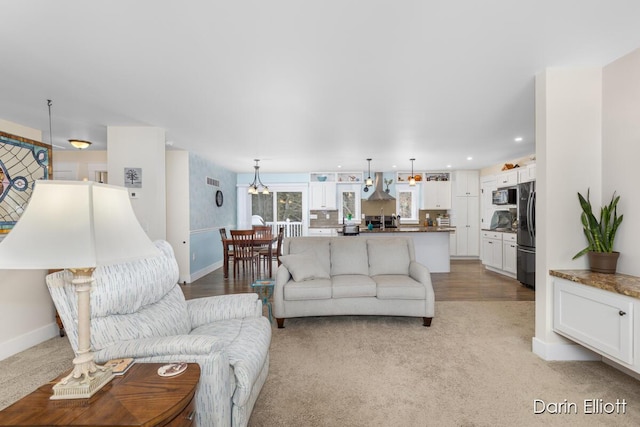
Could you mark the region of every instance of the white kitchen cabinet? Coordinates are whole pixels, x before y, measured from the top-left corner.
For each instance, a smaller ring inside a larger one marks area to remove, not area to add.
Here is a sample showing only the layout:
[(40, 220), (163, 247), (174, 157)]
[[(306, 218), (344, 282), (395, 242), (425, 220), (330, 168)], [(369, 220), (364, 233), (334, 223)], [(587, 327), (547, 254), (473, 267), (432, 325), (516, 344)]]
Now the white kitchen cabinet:
[(480, 221), (480, 225), (481, 229), (489, 229), (493, 213), (496, 207), (492, 203), (492, 194), (494, 190), (497, 190), (497, 183), (495, 175), (488, 176), (483, 176), (481, 179), (480, 202), (480, 210), (481, 214)]
[(311, 236), (331, 237), (336, 236), (338, 235), (337, 230), (336, 228), (309, 228), (308, 231), (308, 235)]
[(446, 210), (451, 209), (451, 181), (426, 181), (422, 183), (422, 196), (421, 209), (430, 210)]
[(516, 233), (503, 233), (502, 246), (503, 244), (502, 257), (502, 270), (515, 275), (517, 274), (517, 237)]
[(310, 182), (309, 185), (309, 210), (333, 210), (337, 209), (337, 190), (335, 182)]
[(467, 197), (472, 196), (479, 196), (479, 172), (476, 170), (458, 170), (453, 173), (453, 178), (455, 195), (456, 197), (465, 196)]
[(531, 181), (535, 181), (536, 179), (536, 164), (534, 163), (518, 169), (518, 183), (528, 182)]
[(451, 214), (451, 225), (456, 226), (456, 255), (466, 257), (470, 256), (475, 257), (479, 256), (479, 240), (480, 236), (479, 221), (479, 197), (456, 196), (454, 199)]
[(483, 264), (501, 270), (503, 267), (503, 246), (502, 233), (498, 232), (482, 231), (482, 244), (483, 250), (482, 252), (483, 256), (482, 260)]
[[(554, 278), (553, 282), (554, 290), (554, 302), (553, 325), (554, 331), (604, 356), (630, 365), (634, 364), (633, 352), (634, 346), (633, 326), (634, 322), (634, 308), (639, 300), (623, 295), (606, 291), (560, 278)], [(638, 370), (636, 366), (631, 369)]]
[(518, 169), (512, 169), (501, 173), (496, 176), (497, 182), (497, 188), (516, 186), (518, 183)]

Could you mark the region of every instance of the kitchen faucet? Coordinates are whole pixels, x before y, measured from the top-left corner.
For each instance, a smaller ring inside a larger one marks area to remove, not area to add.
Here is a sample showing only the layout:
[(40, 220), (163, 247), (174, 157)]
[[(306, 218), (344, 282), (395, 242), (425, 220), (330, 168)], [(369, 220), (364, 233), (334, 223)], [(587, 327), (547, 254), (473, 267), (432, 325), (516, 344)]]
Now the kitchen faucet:
[(381, 214), (381, 218), (380, 223), (381, 230), (384, 230), (385, 228), (384, 210), (384, 208), (381, 208), (380, 210)]

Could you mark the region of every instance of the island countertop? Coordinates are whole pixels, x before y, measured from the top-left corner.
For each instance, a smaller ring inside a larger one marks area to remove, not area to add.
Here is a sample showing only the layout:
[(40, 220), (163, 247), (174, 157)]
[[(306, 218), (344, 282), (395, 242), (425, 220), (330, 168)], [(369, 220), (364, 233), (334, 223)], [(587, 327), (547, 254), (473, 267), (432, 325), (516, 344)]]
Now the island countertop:
[(618, 273), (614, 274), (595, 273), (588, 270), (549, 270), (550, 275), (597, 288), (616, 293), (640, 299), (640, 278), (633, 276)]
[(396, 228), (375, 229), (369, 230), (368, 228), (360, 226), (360, 234), (373, 233), (395, 233), (418, 232), (454, 232), (456, 231), (455, 227), (443, 227), (433, 226), (429, 227), (417, 226), (414, 227), (410, 226), (404, 226)]

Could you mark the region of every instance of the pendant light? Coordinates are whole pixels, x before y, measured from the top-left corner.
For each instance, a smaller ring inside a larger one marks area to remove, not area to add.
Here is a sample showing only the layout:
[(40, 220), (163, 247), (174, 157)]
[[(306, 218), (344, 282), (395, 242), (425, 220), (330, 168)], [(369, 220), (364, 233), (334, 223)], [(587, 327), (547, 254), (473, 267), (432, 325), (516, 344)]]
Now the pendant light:
[(409, 185), (411, 186), (415, 186), (416, 184), (416, 182), (414, 174), (414, 164), (415, 158), (412, 158), (410, 159), (411, 163), (411, 174), (409, 178)]
[(368, 191), (368, 187), (373, 186), (373, 181), (371, 177), (371, 172), (370, 163), (372, 159), (370, 158), (365, 159), (368, 161), (368, 176), (365, 182), (365, 191)]
[(259, 194), (259, 188), (261, 188), (261, 193), (265, 195), (270, 194), (267, 186), (263, 184), (260, 178), (259, 171), (259, 164), (258, 166), (259, 159), (253, 159), (256, 163), (254, 166), (254, 180), (250, 185), (248, 191), (249, 194)]

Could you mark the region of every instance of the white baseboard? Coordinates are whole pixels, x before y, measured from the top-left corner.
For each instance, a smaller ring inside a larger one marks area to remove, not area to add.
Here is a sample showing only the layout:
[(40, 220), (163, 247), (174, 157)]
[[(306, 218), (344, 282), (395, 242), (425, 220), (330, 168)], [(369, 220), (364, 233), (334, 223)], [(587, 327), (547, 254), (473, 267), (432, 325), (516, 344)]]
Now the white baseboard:
[(598, 354), (580, 345), (571, 343), (548, 343), (540, 340), (535, 337), (532, 340), (532, 352), (544, 360), (549, 361), (601, 361), (602, 357)]
[(3, 360), (7, 358), (43, 342), (54, 337), (59, 336), (59, 329), (56, 323), (54, 322), (37, 329), (11, 339), (0, 344), (0, 360)]
[(223, 267), (223, 262), (222, 260), (218, 262), (217, 262), (206, 267), (190, 275), (188, 281), (185, 282), (187, 283), (191, 283), (196, 280), (203, 277), (208, 274), (222, 267)]

